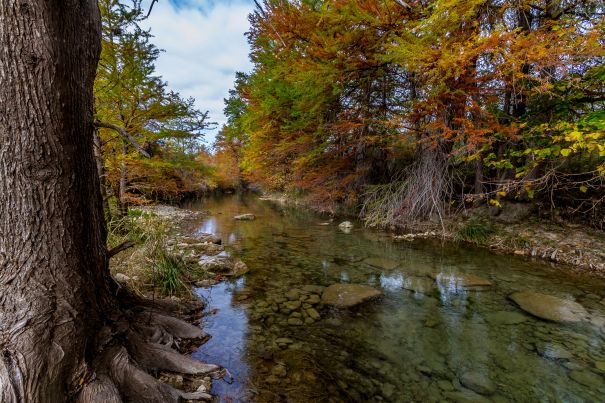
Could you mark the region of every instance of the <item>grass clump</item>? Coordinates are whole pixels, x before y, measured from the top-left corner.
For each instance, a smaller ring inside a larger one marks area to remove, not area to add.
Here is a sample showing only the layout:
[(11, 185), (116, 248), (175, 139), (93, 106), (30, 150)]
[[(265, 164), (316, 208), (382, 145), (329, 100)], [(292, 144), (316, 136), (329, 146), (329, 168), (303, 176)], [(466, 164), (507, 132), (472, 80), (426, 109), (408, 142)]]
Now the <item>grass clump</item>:
[(155, 264), (156, 268), (156, 279), (155, 284), (160, 287), (162, 293), (166, 295), (173, 295), (182, 293), (186, 291), (187, 287), (183, 280), (184, 274), (187, 268), (187, 264), (181, 256), (169, 253), (162, 248), (158, 253)]
[(475, 243), (480, 243), (485, 241), (497, 231), (493, 224), (478, 217), (473, 217), (468, 221), (455, 233), (454, 239), (459, 242), (461, 241)]
[(171, 237), (172, 227), (168, 222), (155, 215), (139, 210), (130, 210), (125, 216), (108, 222), (108, 248), (110, 249), (126, 241), (131, 241), (135, 243), (134, 247), (119, 253), (110, 260), (110, 269), (113, 274), (118, 273), (124, 274), (130, 278), (129, 287), (140, 293), (158, 292), (165, 295), (185, 294), (188, 290), (185, 280), (188, 267), (184, 258), (173, 251), (168, 242)]

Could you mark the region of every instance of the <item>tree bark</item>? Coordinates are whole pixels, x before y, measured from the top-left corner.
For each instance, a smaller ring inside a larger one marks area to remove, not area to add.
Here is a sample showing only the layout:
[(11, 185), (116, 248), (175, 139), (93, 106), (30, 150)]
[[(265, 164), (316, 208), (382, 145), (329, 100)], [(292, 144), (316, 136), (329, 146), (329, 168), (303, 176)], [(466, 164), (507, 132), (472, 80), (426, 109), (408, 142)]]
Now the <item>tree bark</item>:
[(96, 0), (0, 0), (0, 402), (119, 402), (123, 399), (136, 402), (176, 402), (182, 399), (210, 399), (206, 393), (185, 393), (160, 382), (144, 372), (161, 369), (200, 374), (219, 370), (216, 366), (204, 364), (176, 353), (170, 348), (175, 338), (203, 339), (206, 335), (198, 328), (177, 319), (166, 320), (164, 315), (170, 307), (143, 301), (117, 286), (109, 274), (105, 227), (99, 179), (93, 151), (93, 81), (100, 50), (100, 22)]
[(101, 313), (108, 302), (109, 288), (103, 213), (95, 162), (93, 158), (92, 86), (100, 49), (100, 23), (95, 0), (28, 1), (0, 0), (0, 331), (0, 401), (58, 402), (64, 400), (86, 374), (94, 345), (90, 342), (102, 324)]

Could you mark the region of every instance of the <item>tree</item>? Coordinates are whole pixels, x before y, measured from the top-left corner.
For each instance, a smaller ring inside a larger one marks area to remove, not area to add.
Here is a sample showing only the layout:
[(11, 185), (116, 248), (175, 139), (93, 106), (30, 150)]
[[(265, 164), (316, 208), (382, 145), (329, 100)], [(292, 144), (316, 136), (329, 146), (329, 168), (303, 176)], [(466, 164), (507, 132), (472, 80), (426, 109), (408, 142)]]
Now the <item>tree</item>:
[(151, 43), (152, 36), (149, 31), (141, 28), (139, 23), (146, 18), (146, 13), (141, 7), (140, 0), (125, 1), (111, 0), (100, 0), (102, 23), (102, 52), (94, 87), (96, 124), (99, 130), (100, 143), (99, 158), (103, 159), (109, 194), (113, 195), (119, 211), (124, 214), (130, 199), (145, 195), (155, 197), (169, 197), (190, 190), (186, 182), (192, 177), (203, 183), (203, 175), (208, 171), (194, 159), (202, 147), (200, 141), (206, 128), (212, 124), (207, 121), (207, 114), (196, 109), (193, 99), (184, 99), (177, 93), (168, 89), (167, 83), (155, 74), (155, 63), (160, 53), (159, 49)]
[(0, 402), (54, 402), (78, 400), (84, 402), (118, 402), (122, 400), (155, 402), (176, 401), (182, 398), (210, 398), (205, 393), (186, 394), (156, 380), (145, 371), (164, 369), (189, 373), (213, 372), (218, 368), (180, 355), (159, 340), (169, 340), (168, 333), (180, 338), (205, 336), (200, 329), (165, 314), (177, 308), (142, 300), (119, 288), (109, 275), (102, 202), (93, 151), (93, 85), (100, 49), (100, 24), (98, 7), (95, 0), (69, 1), (60, 3), (48, 1), (26, 2), (0, 2), (0, 188)]

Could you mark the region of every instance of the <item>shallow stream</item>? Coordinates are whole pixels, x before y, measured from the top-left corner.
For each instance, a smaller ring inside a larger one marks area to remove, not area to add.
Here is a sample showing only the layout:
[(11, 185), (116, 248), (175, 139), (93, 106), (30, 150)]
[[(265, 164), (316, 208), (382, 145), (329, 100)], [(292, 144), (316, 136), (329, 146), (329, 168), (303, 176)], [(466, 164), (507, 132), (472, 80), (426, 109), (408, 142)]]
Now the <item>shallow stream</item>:
[[(394, 242), (388, 235), (356, 226), (349, 234), (340, 230), (337, 224), (304, 210), (280, 205), (248, 195), (200, 200), (185, 207), (211, 211), (196, 230), (221, 236), (229, 254), (242, 259), (251, 270), (244, 277), (195, 291), (208, 300), (208, 311), (217, 310), (203, 318), (204, 328), (213, 337), (193, 355), (228, 368), (233, 379), (214, 382), (213, 391), (224, 402), (342, 402), (435, 402), (446, 401), (471, 402), (582, 402), (605, 401), (605, 281), (518, 257), (497, 255), (484, 250), (432, 241)], [(579, 302), (588, 312), (588, 318), (578, 323), (549, 322), (525, 313), (508, 296), (517, 291), (533, 291)], [(332, 309), (319, 302), (322, 288), (336, 283), (366, 284), (383, 292), (383, 296), (350, 309)], [(429, 276), (441, 278), (459, 274), (472, 275), (494, 282), (490, 287), (462, 287), (450, 282), (435, 283)], [(233, 216), (252, 212), (257, 218), (253, 221), (235, 221)]]

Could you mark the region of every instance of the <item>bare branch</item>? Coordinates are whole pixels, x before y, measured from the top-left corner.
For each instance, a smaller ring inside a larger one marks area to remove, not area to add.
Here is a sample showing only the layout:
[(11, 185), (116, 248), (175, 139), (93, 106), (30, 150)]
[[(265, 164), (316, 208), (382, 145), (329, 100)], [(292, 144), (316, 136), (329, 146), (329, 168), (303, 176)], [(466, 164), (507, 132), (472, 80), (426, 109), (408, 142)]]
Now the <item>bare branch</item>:
[(135, 246), (135, 243), (131, 241), (126, 241), (111, 249), (107, 252), (108, 258), (110, 258), (114, 256), (120, 252)]
[(105, 128), (113, 130), (117, 132), (130, 142), (133, 147), (142, 155), (147, 158), (150, 158), (151, 156), (148, 152), (144, 150), (142, 146), (124, 129), (116, 125), (109, 123), (99, 121), (95, 121), (94, 125), (99, 128)]
[(152, 0), (151, 4), (150, 5), (149, 9), (145, 17), (143, 18), (146, 19), (150, 16), (150, 15), (152, 11), (154, 4), (159, 0)]

